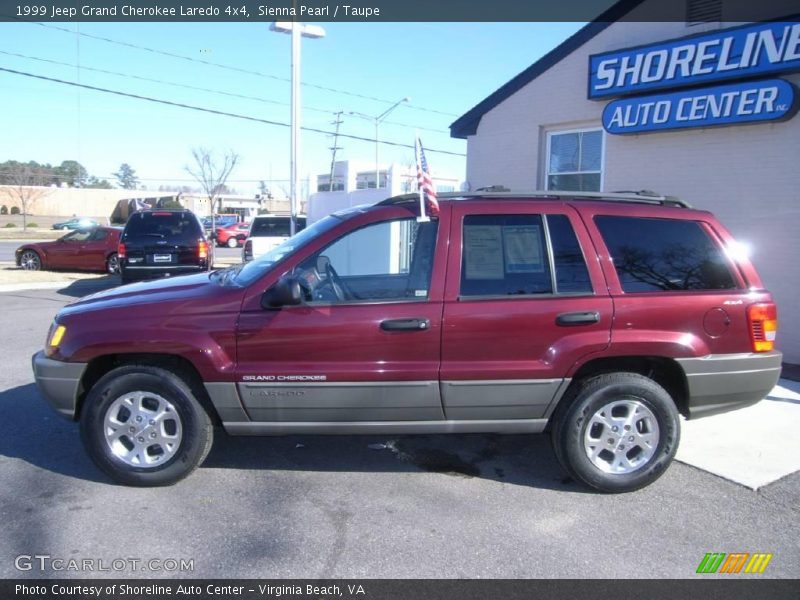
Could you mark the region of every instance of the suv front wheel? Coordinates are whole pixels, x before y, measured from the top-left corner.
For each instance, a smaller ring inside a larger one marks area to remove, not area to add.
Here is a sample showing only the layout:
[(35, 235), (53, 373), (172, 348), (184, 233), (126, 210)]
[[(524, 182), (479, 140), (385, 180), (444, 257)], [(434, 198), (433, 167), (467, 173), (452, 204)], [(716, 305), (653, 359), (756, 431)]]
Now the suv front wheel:
[(633, 491), (650, 484), (662, 475), (673, 459), (677, 450), (680, 435), (679, 416), (673, 400), (663, 387), (647, 377), (633, 373), (610, 373), (593, 377), (579, 383), (566, 393), (555, 413), (552, 430), (552, 440), (556, 455), (564, 468), (575, 478), (600, 491), (614, 493)]
[(187, 383), (175, 374), (162, 368), (142, 365), (130, 365), (114, 369), (101, 378), (90, 390), (81, 416), (81, 437), (88, 453), (99, 468), (117, 482), (135, 486), (157, 486), (170, 485), (187, 476), (204, 460), (212, 445), (213, 427), (209, 416), (196, 399)]

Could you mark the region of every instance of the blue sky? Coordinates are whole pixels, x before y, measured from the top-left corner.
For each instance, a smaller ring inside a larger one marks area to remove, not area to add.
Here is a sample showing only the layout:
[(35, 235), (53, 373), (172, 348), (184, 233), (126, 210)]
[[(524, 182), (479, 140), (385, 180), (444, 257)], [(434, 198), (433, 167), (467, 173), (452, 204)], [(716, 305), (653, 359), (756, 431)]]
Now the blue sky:
[[(410, 95), (412, 103), (398, 107), (380, 127), (380, 138), (413, 144), (414, 128), (419, 128), (425, 147), (465, 154), (467, 142), (449, 138), (448, 124), (580, 28), (581, 23), (324, 23), (326, 38), (302, 41), (302, 82), (382, 99), (387, 103), (307, 86), (302, 87), (303, 125), (332, 130), (333, 110), (378, 115), (397, 100)], [(281, 122), (289, 123), (290, 36), (270, 32), (266, 23), (153, 23), (56, 23), (52, 24), (0, 23), (0, 67)], [(0, 160), (33, 160), (57, 164), (66, 159), (78, 159), (94, 176), (109, 177), (124, 161), (132, 165), (144, 184), (154, 188), (163, 183), (193, 185), (183, 167), (189, 163), (191, 147), (204, 146), (221, 152), (231, 148), (241, 156), (241, 163), (231, 177), (232, 186), (246, 194), (256, 189), (258, 180), (273, 180), (276, 191), (289, 178), (289, 129), (130, 99), (0, 72), (0, 84), (4, 121), (0, 145)], [(302, 133), (302, 170), (305, 176), (328, 170), (332, 139), (318, 133)], [(263, 73), (266, 77), (224, 69), (78, 35), (76, 32)], [(432, 171), (464, 178), (465, 158), (427, 152)], [(338, 159), (374, 160), (374, 143), (340, 139)], [(95, 72), (89, 68), (125, 73), (134, 76), (260, 98), (251, 100)], [(345, 114), (340, 132), (373, 139), (373, 122)], [(381, 161), (413, 162), (413, 151), (381, 146)], [(22, 58), (9, 53), (61, 62), (69, 66)]]

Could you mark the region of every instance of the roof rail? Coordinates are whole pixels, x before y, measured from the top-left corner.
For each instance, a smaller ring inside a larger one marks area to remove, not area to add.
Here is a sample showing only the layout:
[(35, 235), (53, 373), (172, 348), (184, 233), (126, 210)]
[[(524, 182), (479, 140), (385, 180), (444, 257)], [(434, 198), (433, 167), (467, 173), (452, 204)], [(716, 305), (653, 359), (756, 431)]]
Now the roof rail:
[[(455, 200), (480, 198), (537, 199), (582, 200), (624, 202), (650, 204), (686, 208), (692, 208), (690, 204), (674, 196), (663, 196), (649, 190), (633, 191), (608, 192), (562, 191), (551, 191), (547, 190), (518, 192), (509, 191), (505, 188), (499, 191), (500, 186), (492, 186), (473, 192), (459, 192), (441, 193), (436, 196), (441, 199)], [(412, 193), (392, 197), (378, 203), (378, 205), (391, 205), (415, 202), (419, 202), (419, 193)]]

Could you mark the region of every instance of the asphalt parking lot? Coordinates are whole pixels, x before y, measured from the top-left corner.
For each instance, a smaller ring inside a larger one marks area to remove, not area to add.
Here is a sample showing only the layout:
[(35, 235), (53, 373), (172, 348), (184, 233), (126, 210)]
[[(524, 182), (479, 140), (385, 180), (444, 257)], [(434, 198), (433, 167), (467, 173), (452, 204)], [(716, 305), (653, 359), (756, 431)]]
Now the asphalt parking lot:
[[(107, 278), (74, 282), (60, 289), (0, 293), (4, 366), (0, 372), (0, 407), (3, 429), (0, 439), (0, 578), (55, 576), (325, 578), (464, 577), (487, 578), (691, 578), (706, 552), (767, 552), (775, 554), (765, 574), (736, 577), (796, 577), (800, 569), (800, 472), (755, 491), (678, 462), (657, 483), (636, 493), (611, 497), (590, 492), (565, 476), (552, 453), (546, 436), (461, 435), (457, 436), (229, 438), (220, 430), (206, 463), (188, 479), (170, 488), (136, 489), (114, 485), (92, 465), (81, 447), (76, 426), (53, 413), (34, 387), (29, 357), (40, 348), (53, 315), (63, 304), (114, 283)], [(110, 564), (114, 559), (193, 559), (192, 571), (168, 572), (127, 568), (118, 572), (18, 571), (15, 557), (35, 554), (66, 559), (92, 559)], [(757, 447), (757, 438), (741, 441)]]

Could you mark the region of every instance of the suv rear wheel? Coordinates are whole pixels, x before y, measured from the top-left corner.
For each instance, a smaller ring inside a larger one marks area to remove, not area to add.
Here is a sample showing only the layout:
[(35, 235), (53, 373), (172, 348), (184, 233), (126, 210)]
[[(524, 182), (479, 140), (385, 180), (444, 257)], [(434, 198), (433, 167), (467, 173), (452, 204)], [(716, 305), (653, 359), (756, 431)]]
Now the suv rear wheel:
[(205, 459), (212, 445), (213, 427), (209, 416), (196, 399), (185, 381), (172, 372), (154, 366), (132, 365), (114, 369), (101, 378), (90, 390), (81, 417), (81, 436), (88, 453), (98, 467), (118, 483), (137, 486), (157, 486), (170, 485), (187, 476)]
[(678, 412), (670, 395), (653, 380), (635, 373), (610, 373), (589, 378), (568, 391), (557, 409), (552, 428), (552, 439), (555, 452), (562, 465), (573, 477), (600, 491), (614, 493), (633, 491), (651, 483), (661, 476), (673, 459), (678, 447), (680, 431)]

